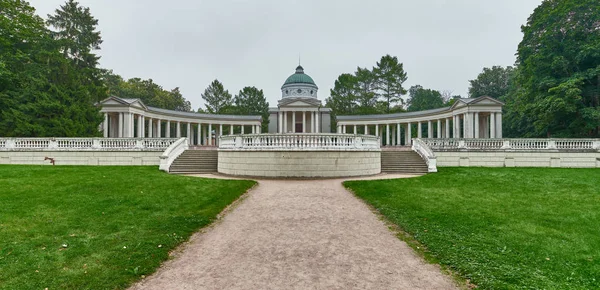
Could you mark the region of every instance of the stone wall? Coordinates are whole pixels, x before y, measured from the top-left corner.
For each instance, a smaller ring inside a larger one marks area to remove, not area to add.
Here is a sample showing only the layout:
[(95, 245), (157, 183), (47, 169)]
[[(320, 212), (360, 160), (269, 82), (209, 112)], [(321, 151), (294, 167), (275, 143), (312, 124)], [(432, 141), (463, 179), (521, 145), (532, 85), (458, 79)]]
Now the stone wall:
[(159, 165), (162, 151), (0, 151), (0, 164), (46, 165), (49, 165), (51, 161), (45, 160), (45, 157), (54, 158), (56, 165)]
[(230, 175), (264, 177), (340, 177), (374, 175), (381, 172), (380, 151), (286, 151), (258, 151), (242, 150), (238, 151), (228, 150), (223, 150), (219, 152), (217, 172)]
[(600, 168), (600, 152), (543, 152), (531, 151), (527, 152), (501, 151), (490, 152), (472, 151), (436, 151), (437, 163), (437, 167), (456, 167), (460, 166), (467, 167), (551, 167), (574, 168)]

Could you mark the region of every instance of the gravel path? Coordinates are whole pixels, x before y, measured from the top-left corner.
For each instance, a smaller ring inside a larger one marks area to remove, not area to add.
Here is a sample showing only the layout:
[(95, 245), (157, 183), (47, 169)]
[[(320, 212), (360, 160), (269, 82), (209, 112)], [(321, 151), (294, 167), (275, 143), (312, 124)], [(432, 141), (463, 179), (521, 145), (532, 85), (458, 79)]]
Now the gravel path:
[(167, 262), (153, 275), (133, 286), (133, 289), (457, 289), (450, 278), (442, 274), (437, 266), (426, 263), (392, 233), (365, 204), (343, 188), (341, 179), (331, 180), (260, 180), (259, 185), (249, 192), (244, 200), (228, 212), (223, 219), (204, 232), (196, 234), (174, 259)]

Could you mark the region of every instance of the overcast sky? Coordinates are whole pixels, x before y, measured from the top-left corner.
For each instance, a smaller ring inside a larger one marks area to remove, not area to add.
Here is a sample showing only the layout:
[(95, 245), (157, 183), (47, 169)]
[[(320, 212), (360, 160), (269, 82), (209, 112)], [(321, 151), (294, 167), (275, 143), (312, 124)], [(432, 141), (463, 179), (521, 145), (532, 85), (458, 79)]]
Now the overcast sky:
[[(100, 51), (102, 67), (111, 69), (125, 78), (140, 77), (144, 79), (151, 78), (166, 89), (180, 87), (184, 97), (190, 101), (194, 110), (203, 104), (201, 94), (210, 82), (216, 78), (234, 95), (245, 86), (255, 86), (263, 90), (272, 107), (281, 96), (280, 87), (288, 76), (293, 74), (300, 54), (302, 65), (319, 87), (319, 99), (324, 101), (338, 76), (343, 73), (353, 73), (357, 66), (370, 68), (385, 54), (397, 56), (409, 76), (404, 88), (417, 84), (436, 90), (449, 90), (466, 98), (469, 80), (474, 79), (484, 67), (513, 65), (515, 53), (522, 36), (520, 27), (542, 0), (382, 0), (360, 1), (353, 0), (335, 1), (313, 0), (291, 1), (275, 0), (271, 1), (133, 0), (79, 0), (80, 4), (90, 7), (93, 16), (97, 18), (104, 42)], [(28, 0), (44, 18), (62, 4), (64, 0)]]

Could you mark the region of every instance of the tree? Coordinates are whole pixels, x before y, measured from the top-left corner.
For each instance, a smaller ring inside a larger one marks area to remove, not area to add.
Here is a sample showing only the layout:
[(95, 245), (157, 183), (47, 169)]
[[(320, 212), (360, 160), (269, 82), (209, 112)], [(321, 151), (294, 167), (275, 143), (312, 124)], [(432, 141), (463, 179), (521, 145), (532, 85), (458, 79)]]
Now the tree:
[(48, 15), (47, 24), (58, 30), (53, 33), (54, 38), (61, 42), (61, 48), (64, 56), (71, 59), (79, 66), (91, 68), (95, 68), (98, 63), (99, 57), (92, 53), (93, 50), (99, 50), (102, 43), (100, 32), (95, 31), (99, 21), (91, 15), (89, 8), (79, 6), (79, 3), (73, 0), (69, 0), (56, 11), (54, 15)]
[(140, 99), (145, 105), (149, 106), (172, 110), (183, 111), (187, 112), (191, 111), (191, 104), (182, 95), (178, 87), (175, 88), (169, 91), (157, 84), (152, 79), (144, 80), (138, 78), (134, 78), (124, 81), (121, 76), (113, 74), (113, 71), (105, 71), (102, 78), (108, 89), (109, 94), (124, 98), (129, 98)]
[(399, 103), (403, 105), (402, 95), (406, 94), (406, 90), (402, 86), (407, 79), (407, 75), (403, 68), (403, 64), (398, 62), (397, 57), (393, 57), (388, 54), (388, 55), (383, 56), (379, 62), (377, 62), (377, 66), (373, 68), (373, 73), (375, 78), (374, 85), (378, 92), (378, 96), (382, 97), (386, 106), (386, 113), (390, 113), (391, 108), (393, 107), (395, 103)]
[(416, 85), (409, 88), (408, 111), (419, 111), (432, 109), (444, 107), (446, 103), (442, 95), (439, 91), (428, 89), (424, 89), (421, 85)]
[(35, 10), (24, 1), (14, 0), (0, 1), (0, 46), (0, 94), (0, 135), (16, 137), (72, 137), (99, 136), (98, 126), (103, 119), (94, 103), (96, 98), (103, 94), (96, 85), (90, 84), (85, 71), (75, 65), (71, 60), (64, 57), (60, 50), (62, 43), (51, 37), (50, 33), (44, 26), (44, 22), (34, 14)]
[(600, 132), (600, 2), (596, 0), (545, 0), (538, 6), (523, 27), (523, 40), (519, 45), (517, 55), (518, 71), (515, 77), (515, 93), (507, 99), (507, 114), (514, 130), (510, 133), (522, 137), (540, 137), (545, 136), (568, 137), (598, 137)]
[(514, 68), (510, 66), (505, 68), (500, 66), (494, 66), (491, 68), (484, 68), (475, 80), (470, 80), (469, 97), (474, 98), (485, 96), (489, 96), (495, 99), (502, 99), (508, 94), (510, 87), (512, 77), (514, 73)]
[(224, 87), (222, 83), (215, 79), (205, 90), (203, 94), (201, 95), (205, 102), (206, 110), (207, 111), (212, 114), (220, 114), (224, 113), (224, 109), (230, 107), (233, 103), (232, 96)]
[(263, 132), (268, 132), (269, 116), (269, 104), (264, 96), (263, 90), (260, 90), (255, 87), (245, 87), (234, 97), (235, 110), (236, 114), (243, 115), (260, 115), (262, 118), (262, 128)]

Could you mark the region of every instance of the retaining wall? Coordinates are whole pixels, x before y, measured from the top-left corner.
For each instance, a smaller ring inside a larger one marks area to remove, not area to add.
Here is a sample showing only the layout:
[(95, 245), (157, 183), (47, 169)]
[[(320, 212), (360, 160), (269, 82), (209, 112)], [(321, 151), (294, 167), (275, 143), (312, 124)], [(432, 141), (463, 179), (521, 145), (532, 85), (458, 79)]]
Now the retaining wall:
[(50, 165), (50, 161), (44, 160), (45, 157), (54, 158), (56, 165), (159, 165), (162, 151), (70, 151), (0, 151), (0, 164), (46, 165)]
[(504, 151), (488, 152), (466, 151), (435, 151), (438, 167), (540, 167), (584, 168), (600, 168), (600, 152), (540, 152), (532, 151), (526, 152)]
[(381, 155), (379, 151), (257, 151), (226, 151), (220, 150), (218, 156), (218, 172), (230, 175), (262, 177), (341, 177), (375, 175), (381, 173)]

